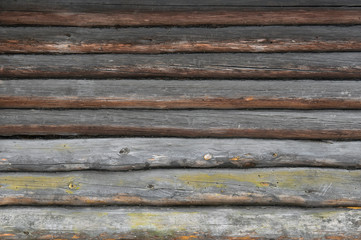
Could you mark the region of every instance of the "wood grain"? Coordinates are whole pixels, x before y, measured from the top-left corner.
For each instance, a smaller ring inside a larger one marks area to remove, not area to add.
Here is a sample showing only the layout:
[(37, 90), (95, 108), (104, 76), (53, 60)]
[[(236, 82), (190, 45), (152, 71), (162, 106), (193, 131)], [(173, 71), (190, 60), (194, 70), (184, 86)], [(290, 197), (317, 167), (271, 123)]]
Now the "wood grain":
[(178, 240), (191, 239), (222, 239), (226, 240), (257, 239), (266, 239), (270, 238), (281, 239), (359, 239), (361, 234), (359, 226), (360, 210), (354, 209), (327, 208), (311, 209), (266, 207), (262, 209), (258, 207), (241, 208), (237, 207), (224, 207), (162, 208), (126, 207), (78, 208), (46, 207), (42, 208), (24, 207), (8, 207), (0, 209), (0, 236), (4, 239), (94, 239), (102, 240), (109, 239), (174, 239)]
[(108, 28), (102, 29), (98, 28), (48, 27), (0, 27), (0, 53), (162, 53), (185, 52), (281, 52), (300, 51), (304, 52), (323, 51), (361, 51), (361, 26), (342, 27), (332, 26), (265, 26), (263, 27), (234, 27), (212, 28)]
[(358, 149), (361, 149), (361, 142), (307, 141), (247, 139), (189, 139), (167, 138), (105, 138), (101, 139), (89, 139), (29, 140), (5, 139), (0, 140), (0, 171), (35, 171), (40, 172), (53, 171), (98, 170), (123, 171), (156, 168), (244, 168), (293, 167), (308, 167), (361, 168), (361, 158)]
[(301, 25), (324, 24), (328, 25), (343, 24), (361, 24), (360, 9), (361, 4), (357, 1), (348, 1), (243, 1), (234, 1), (230, 2), (218, 1), (146, 1), (130, 1), (126, 2), (112, 1), (102, 2), (86, 1), (54, 1), (50, 3), (46, 1), (8, 1), (0, 4), (0, 25), (35, 25), (76, 26), (175, 26), (214, 25)]
[(203, 137), (233, 137), (307, 139), (334, 139), (343, 140), (350, 139), (357, 140), (361, 139), (360, 111), (280, 111), (257, 110), (252, 111), (230, 110), (226, 111), (208, 110), (179, 110), (175, 111), (169, 110), (165, 111), (159, 110), (14, 110), (1, 110), (0, 123), (0, 135), (6, 136), (23, 135), (54, 135), (71, 136), (82, 135), (95, 136), (99, 135), (118, 136), (148, 136)]
[(351, 52), (347, 53), (276, 53), (272, 54), (252, 53), (230, 53), (208, 54), (167, 54), (153, 55), (131, 54), (97, 54), (75, 55), (0, 55), (0, 77), (35, 78), (46, 78), (50, 77), (63, 78), (105, 78), (128, 77), (140, 78), (144, 77), (197, 78), (259, 78), (272, 79), (287, 78), (356, 79), (361, 78), (361, 52)]
[(91, 136), (98, 135), (123, 136), (165, 136), (188, 137), (241, 137), (274, 138), (317, 139), (352, 139), (357, 140), (361, 139), (360, 116), (360, 111), (321, 111), (317, 112), (299, 111), (239, 111), (196, 110), (198, 111), (181, 110), (176, 111), (148, 110), (58, 110), (2, 110), (0, 120), (0, 134), (4, 136), (21, 135), (87, 135)]
[(361, 109), (361, 90), (359, 81), (333, 81), (295, 80), (284, 81), (276, 80), (272, 81), (250, 80), (222, 80), (218, 81), (212, 80), (195, 81), (189, 80), (104, 80), (44, 79), (46, 80), (27, 79), (23, 80), (0, 80), (0, 108), (69, 108), (73, 109), (80, 108), (117, 108), (164, 109), (243, 109), (255, 108), (318, 109)]
[(159, 206), (180, 205), (269, 205), (313, 207), (342, 206), (361, 207), (361, 188), (359, 182), (361, 175), (361, 170), (352, 170), (309, 168), (269, 168), (265, 169), (228, 169), (202, 170), (196, 169), (178, 170), (156, 170), (125, 172), (92, 172), (84, 171), (64, 173), (0, 173), (0, 205), (155, 205)]

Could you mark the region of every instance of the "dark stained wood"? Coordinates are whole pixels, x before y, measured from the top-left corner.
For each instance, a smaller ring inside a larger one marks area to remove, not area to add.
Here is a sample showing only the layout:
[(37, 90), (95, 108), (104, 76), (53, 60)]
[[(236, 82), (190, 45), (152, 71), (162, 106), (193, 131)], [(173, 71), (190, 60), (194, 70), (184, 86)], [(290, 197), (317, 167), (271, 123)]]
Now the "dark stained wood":
[(162, 138), (112, 138), (108, 139), (90, 139), (26, 140), (4, 139), (0, 140), (0, 171), (35, 171), (39, 172), (52, 171), (99, 170), (124, 171), (138, 169), (161, 168), (212, 168), (217, 167), (226, 168), (302, 167), (301, 166), (348, 168), (361, 168), (361, 159), (360, 154), (361, 142), (305, 141), (282, 140), (224, 139), (192, 139)]
[(243, 208), (235, 207), (222, 207), (164, 208), (126, 207), (79, 208), (49, 207), (40, 208), (28, 207), (6, 207), (0, 209), (0, 235), (2, 239), (97, 239), (101, 240), (110, 239), (174, 239), (178, 240), (199, 239), (207, 240), (212, 239), (232, 240), (261, 239), (359, 239), (361, 235), (358, 222), (361, 216), (360, 210), (356, 209), (326, 208), (311, 209), (266, 207), (262, 208), (256, 207)]
[(81, 135), (94, 136), (98, 135), (119, 136), (159, 136), (192, 137), (233, 137), (307, 139), (345, 139), (361, 140), (361, 134), (360, 111), (276, 111), (256, 110), (252, 111), (230, 110), (226, 111), (212, 110), (136, 110), (1, 110), (0, 121), (0, 135), (6, 136), (23, 135), (68, 135), (72, 136)]
[(214, 9), (225, 8), (223, 9), (252, 7), (295, 7), (299, 6), (312, 7), (352, 7), (361, 6), (360, 1), (350, 0), (299, 0), (295, 1), (283, 0), (201, 0), (197, 1), (187, 0), (127, 0), (120, 1), (116, 0), (108, 0), (100, 2), (96, 0), (80, 0), (76, 1), (72, 0), (54, 0), (50, 2), (46, 0), (9, 0), (5, 2), (0, 2), (1, 9), (6, 10), (20, 10), (24, 11), (28, 10), (35, 11), (60, 11), (58, 10), (91, 11), (122, 10), (122, 9), (131, 10), (149, 10), (160, 9), (164, 10), (193, 9), (197, 10), (207, 8)]
[(329, 81), (299, 80), (284, 81), (238, 80), (206, 80), (202, 81), (192, 80), (77, 80), (48, 79), (44, 80), (27, 79), (23, 80), (0, 80), (0, 108), (128, 108), (171, 109), (188, 109), (192, 108), (223, 109), (268, 108), (307, 109), (361, 109), (361, 86), (359, 81), (339, 81), (335, 80)]
[(22, 78), (26, 77), (41, 78), (55, 77), (60, 78), (83, 78), (88, 77), (97, 78), (134, 77), (139, 78), (143, 77), (204, 78), (264, 78), (268, 79), (291, 78), (355, 79), (361, 77), (361, 52), (352, 52), (348, 53), (276, 53), (272, 54), (252, 53), (230, 53), (208, 54), (165, 54), (158, 55), (126, 54), (97, 54), (75, 55), (0, 55), (1, 66), (0, 71), (0, 77), (13, 77)]
[(309, 168), (269, 168), (265, 169), (223, 169), (207, 170), (191, 169), (134, 171), (130, 172), (92, 172), (84, 171), (64, 173), (0, 173), (0, 205), (155, 205), (159, 206), (180, 205), (269, 205), (315, 207), (341, 206), (346, 207), (361, 207), (361, 187), (359, 183), (361, 175), (361, 170), (352, 170)]
[[(154, 10), (141, 10), (127, 9), (122, 6), (120, 10), (112, 9), (106, 12), (98, 9), (88, 11), (84, 10), (79, 12), (74, 9), (68, 10), (44, 11), (46, 10), (34, 11), (27, 10), (21, 11), (3, 11), (7, 8), (0, 8), (0, 25), (7, 25), (12, 26), (16, 25), (75, 26), (89, 27), (96, 26), (186, 26), (209, 25), (322, 25), (334, 25), (345, 24), (352, 25), (361, 23), (360, 16), (361, 12), (360, 8), (331, 8), (326, 9), (320, 8), (303, 8), (289, 9), (285, 8), (253, 9), (232, 9), (223, 10), (212, 7), (196, 6), (192, 8), (185, 7), (185, 10), (180, 10), (184, 7), (178, 8), (174, 8), (170, 11), (165, 8), (162, 12), (161, 7), (145, 6), (147, 9), (151, 8)], [(108, 7), (113, 8), (109, 4)]]
[(116, 28), (108, 29), (90, 28), (38, 27), (0, 27), (0, 53), (162, 53), (185, 52), (255, 52), (324, 51), (361, 51), (361, 26), (346, 27), (326, 26), (268, 26), (266, 27), (236, 27), (214, 28)]

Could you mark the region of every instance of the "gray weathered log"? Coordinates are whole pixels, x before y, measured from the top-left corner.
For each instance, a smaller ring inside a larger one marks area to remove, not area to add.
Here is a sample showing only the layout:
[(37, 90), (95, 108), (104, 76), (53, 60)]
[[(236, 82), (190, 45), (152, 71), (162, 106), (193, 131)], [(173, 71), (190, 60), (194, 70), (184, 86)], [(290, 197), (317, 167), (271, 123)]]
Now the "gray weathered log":
[(324, 169), (316, 168), (269, 168), (265, 169), (218, 169), (154, 170), (123, 172), (83, 171), (64, 173), (0, 173), (0, 205), (155, 205), (160, 206), (183, 205), (269, 205), (315, 207), (340, 206), (361, 207), (361, 188), (360, 184), (361, 170)]
[(7, 108), (120, 108), (161, 109), (242, 109), (259, 108), (314, 109), (361, 109), (361, 83), (357, 81), (336, 81), (292, 80), (286, 81), (236, 80), (206, 80), (202, 81), (186, 80), (179, 81), (175, 80), (72, 80), (50, 79), (39, 80), (28, 79), (24, 80), (0, 80), (0, 108)]
[(319, 111), (295, 111), (279, 110), (275, 111), (259, 110), (225, 110), (221, 111), (217, 110), (33, 110), (5, 109), (0, 111), (0, 135), (6, 136), (23, 135), (90, 135), (127, 136), (160, 136), (193, 137), (240, 137), (306, 139), (348, 139), (361, 140), (361, 111), (354, 110), (346, 111), (329, 110)]
[(226, 167), (231, 168), (298, 167), (302, 166), (348, 168), (361, 168), (361, 159), (360, 154), (361, 142), (303, 141), (281, 140), (223, 139), (188, 139), (166, 138), (111, 138), (109, 139), (90, 139), (28, 140), (4, 139), (0, 140), (0, 171), (63, 171), (86, 170), (101, 170), (122, 171), (138, 169), (159, 168), (201, 168)]
[(342, 27), (332, 26), (267, 26), (265, 27), (235, 27), (213, 28), (114, 28), (110, 29), (49, 27), (0, 27), (0, 53), (161, 53), (184, 52), (280, 52), (301, 51), (305, 52), (322, 51), (361, 51), (361, 26)]
[(236, 207), (188, 208), (152, 208), (128, 207), (78, 208), (57, 208), (8, 207), (0, 209), (0, 235), (2, 239), (95, 239), (99, 240), (112, 239), (176, 239), (180, 240), (193, 239), (271, 239), (359, 239), (361, 235), (360, 223), (361, 211), (356, 209), (325, 208), (317, 209), (283, 208), (271, 207), (257, 208), (253, 207), (245, 208)]
[(140, 54), (107, 54), (65, 55), (0, 55), (0, 77), (12, 77), (23, 78), (31, 77), (82, 78), (87, 77), (98, 78), (121, 77), (152, 77), (197, 78), (263, 78), (267, 79), (290, 78), (354, 79), (361, 78), (361, 52), (345, 52), (341, 53), (276, 53), (272, 54), (256, 53), (181, 54), (144, 55)]

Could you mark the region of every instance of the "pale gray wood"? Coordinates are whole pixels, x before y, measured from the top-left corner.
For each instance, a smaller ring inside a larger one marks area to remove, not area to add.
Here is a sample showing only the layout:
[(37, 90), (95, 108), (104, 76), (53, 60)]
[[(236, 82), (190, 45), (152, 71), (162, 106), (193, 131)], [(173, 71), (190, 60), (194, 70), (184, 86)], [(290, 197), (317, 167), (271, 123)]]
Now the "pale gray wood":
[(303, 166), (349, 168), (361, 168), (361, 159), (360, 155), (361, 142), (309, 141), (233, 139), (188, 139), (166, 138), (111, 138), (107, 139), (88, 139), (30, 140), (4, 139), (0, 140), (0, 171), (63, 171), (86, 170), (100, 170), (123, 171), (135, 169), (162, 168), (203, 168), (218, 167), (239, 168), (288, 167)]
[(119, 77), (168, 77), (185, 78), (189, 77), (206, 78), (289, 78), (305, 78), (309, 77), (330, 79), (341, 78), (361, 78), (361, 53), (357, 52), (347, 53), (276, 53), (272, 54), (248, 53), (191, 54), (146, 55), (138, 54), (102, 54), (68, 55), (0, 55), (0, 77), (48, 77), (67, 78), (74, 77), (78, 78), (91, 77), (96, 78)]
[(289, 239), (293, 238), (300, 239), (357, 239), (361, 237), (361, 230), (359, 222), (361, 217), (360, 210), (333, 208), (309, 209), (266, 207), (262, 208), (256, 207), (242, 208), (238, 207), (186, 208), (159, 208), (119, 207), (115, 208), (109, 207), (95, 208), (56, 208), (9, 207), (0, 209), (0, 234), (8, 234), (8, 238), (25, 239), (39, 239), (47, 235), (57, 239), (85, 239), (195, 239), (227, 239), (241, 237), (249, 238), (274, 239), (282, 238)]
[(11, 109), (2, 109), (0, 119), (0, 126), (11, 125), (71, 125), (78, 126), (82, 125), (101, 126), (117, 126), (151, 128), (151, 127), (183, 129), (206, 129), (210, 130), (215, 129), (272, 129), (279, 130), (281, 129), (292, 130), (360, 130), (361, 124), (361, 111), (353, 110), (347, 111), (331, 110), (317, 111), (261, 110), (226, 110), (222, 111), (212, 110), (111, 110), (33, 110)]
[(122, 172), (94, 172), (84, 171), (64, 173), (0, 173), (0, 205), (115, 205), (223, 205), (227, 204), (236, 205), (285, 205), (311, 207), (342, 206), (361, 207), (361, 187), (359, 183), (361, 175), (361, 170), (324, 169), (316, 168), (269, 168), (265, 169), (213, 169), (202, 170), (196, 169), (178, 170), (157, 170)]
[(104, 80), (44, 79), (26, 79), (22, 80), (18, 80), (0, 80), (0, 96), (40, 97), (73, 98), (92, 98), (130, 100), (156, 100), (160, 101), (165, 100), (206, 98), (219, 98), (230, 99), (252, 97), (256, 99), (271, 98), (284, 98), (309, 100), (316, 99), (336, 99), (361, 100), (361, 81), (340, 81), (336, 80), (328, 81), (306, 80), (275, 80), (271, 81), (253, 80), (204, 80), (200, 81), (194, 80), (155, 80), (151, 79), (147, 80)]

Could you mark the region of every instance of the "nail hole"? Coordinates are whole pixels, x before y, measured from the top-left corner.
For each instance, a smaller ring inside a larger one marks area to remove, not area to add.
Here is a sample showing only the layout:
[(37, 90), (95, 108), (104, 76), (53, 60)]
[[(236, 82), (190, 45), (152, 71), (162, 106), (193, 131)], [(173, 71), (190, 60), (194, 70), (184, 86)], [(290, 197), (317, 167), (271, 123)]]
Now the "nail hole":
[(148, 187), (146, 188), (153, 189), (154, 189), (154, 185), (150, 184), (146, 186)]
[(277, 153), (273, 153), (272, 155), (273, 157), (277, 157), (279, 155)]
[(75, 184), (71, 182), (72, 183), (69, 183), (68, 187), (70, 188), (68, 189), (72, 189), (76, 188), (76, 185)]
[(64, 34), (68, 37), (71, 37), (71, 34), (69, 33)]

